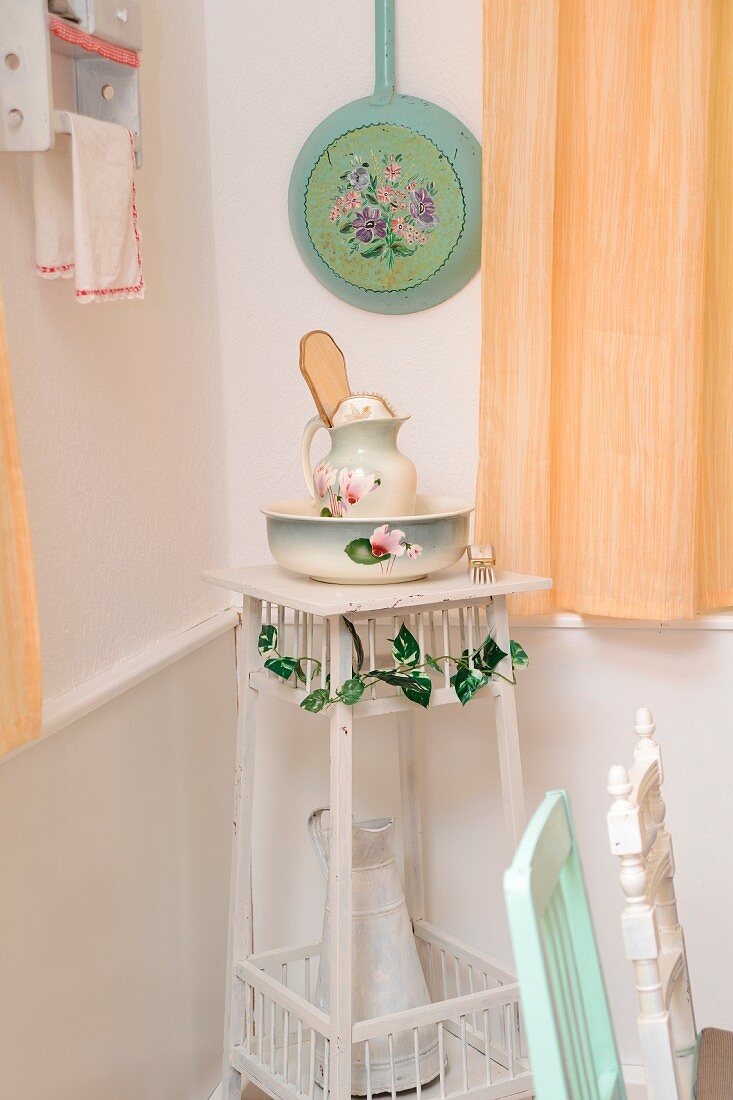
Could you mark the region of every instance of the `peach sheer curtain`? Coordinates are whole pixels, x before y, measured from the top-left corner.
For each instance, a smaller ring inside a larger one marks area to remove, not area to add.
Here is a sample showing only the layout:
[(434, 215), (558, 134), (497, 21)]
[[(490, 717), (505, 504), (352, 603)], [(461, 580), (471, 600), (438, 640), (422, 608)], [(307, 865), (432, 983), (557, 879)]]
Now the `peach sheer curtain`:
[(13, 408), (11, 382), (1, 297), (0, 295), (0, 756), (37, 737), (40, 731), (41, 701), (41, 669), (35, 583), (30, 539), (21, 474)]
[(659, 620), (692, 616), (697, 610), (733, 604), (733, 2), (729, 0), (484, 0), (484, 139), (483, 346), (477, 536), (496, 545), (500, 566), (554, 577), (554, 591), (520, 597), (513, 609), (526, 615), (561, 608), (589, 614)]

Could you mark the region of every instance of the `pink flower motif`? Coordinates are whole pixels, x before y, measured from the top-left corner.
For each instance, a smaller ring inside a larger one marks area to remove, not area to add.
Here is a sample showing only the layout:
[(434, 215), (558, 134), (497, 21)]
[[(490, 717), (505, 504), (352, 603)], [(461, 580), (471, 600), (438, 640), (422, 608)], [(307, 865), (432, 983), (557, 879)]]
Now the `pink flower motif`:
[(335, 205), (330, 211), (328, 216), (330, 221), (334, 222), (338, 220), (341, 214), (341, 210), (339, 206)]
[(402, 170), (400, 165), (394, 162), (393, 162), (386, 166), (385, 172), (386, 178), (393, 182), (397, 181), (400, 177)]
[(413, 559), (419, 557), (422, 553), (422, 547), (417, 544), (412, 544), (407, 547), (407, 557)]
[(404, 220), (400, 217), (396, 217), (391, 220), (391, 228), (394, 234), (399, 237), (405, 236), (404, 235), (406, 228)]
[(335, 484), (336, 478), (336, 470), (321, 461), (316, 467), (314, 471), (314, 485), (317, 495), (321, 498), (325, 498), (330, 488)]
[(370, 538), (372, 553), (377, 557), (384, 557), (390, 555), (397, 557), (402, 556), (407, 549), (402, 541), (405, 535), (404, 531), (397, 529), (390, 532), (386, 523), (375, 529)]
[(411, 182), (407, 184), (407, 191), (410, 192), (414, 191), (417, 185), (417, 181), (411, 181)]
[(345, 468), (339, 472), (339, 494), (346, 506), (352, 506), (356, 504), (365, 496), (377, 488), (375, 475), (365, 474), (361, 470), (351, 471)]
[(380, 185), (377, 189), (376, 193), (379, 203), (384, 204), (388, 204), (395, 189), (387, 185)]
[(353, 190), (344, 195), (342, 201), (342, 205), (345, 210), (357, 210), (361, 204), (361, 198), (358, 191)]

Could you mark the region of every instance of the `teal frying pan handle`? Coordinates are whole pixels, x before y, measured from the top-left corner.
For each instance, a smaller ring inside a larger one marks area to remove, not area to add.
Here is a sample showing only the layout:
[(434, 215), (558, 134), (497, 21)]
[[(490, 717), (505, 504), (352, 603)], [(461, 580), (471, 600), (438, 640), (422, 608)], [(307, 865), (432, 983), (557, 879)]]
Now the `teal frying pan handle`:
[(394, 46), (394, 0), (375, 0), (375, 86), (371, 104), (376, 106), (390, 104), (395, 88)]

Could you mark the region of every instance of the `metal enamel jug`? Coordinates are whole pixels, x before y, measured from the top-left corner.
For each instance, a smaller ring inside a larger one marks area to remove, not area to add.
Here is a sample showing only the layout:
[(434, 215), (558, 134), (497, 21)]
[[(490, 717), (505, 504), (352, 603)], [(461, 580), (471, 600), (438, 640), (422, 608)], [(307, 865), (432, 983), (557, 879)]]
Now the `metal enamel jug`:
[[(384, 818), (353, 824), (352, 877), (352, 935), (353, 939), (352, 1010), (354, 1022), (429, 1004), (430, 998), (418, 954), (394, 854), (394, 819)], [(394, 1086), (396, 1091), (414, 1089), (417, 1084), (413, 1032), (411, 1028), (393, 1036)], [(370, 1041), (370, 1084), (372, 1094), (392, 1091), (392, 1071), (387, 1037)], [(330, 1007), (330, 980), (329, 955), (332, 915), (326, 903), (315, 1005), (328, 1014)], [(420, 1083), (425, 1084), (437, 1076), (440, 1068), (436, 1027), (422, 1027), (418, 1032)], [(325, 876), (329, 873), (330, 828), (323, 828), (322, 817), (328, 808), (314, 810), (308, 821), (309, 834)], [(367, 1084), (364, 1043), (352, 1046), (351, 1089), (353, 1095), (367, 1095)], [(317, 1052), (317, 1079), (322, 1082), (324, 1053), (322, 1043)]]

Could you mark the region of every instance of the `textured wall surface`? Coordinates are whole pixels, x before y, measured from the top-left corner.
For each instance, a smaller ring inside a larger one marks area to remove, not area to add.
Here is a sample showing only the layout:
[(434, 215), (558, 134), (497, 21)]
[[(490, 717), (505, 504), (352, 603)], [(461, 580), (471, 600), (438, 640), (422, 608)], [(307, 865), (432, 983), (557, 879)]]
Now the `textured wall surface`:
[[(196, 623), (224, 602), (221, 595), (199, 583), (198, 571), (226, 555), (227, 527), (224, 438), (212, 231), (202, 1), (187, 4), (187, 19), (169, 19), (170, 6), (158, 0), (145, 3), (143, 72), (144, 166), (137, 179), (147, 299), (81, 306), (75, 302), (71, 283), (43, 281), (35, 274), (29, 156), (0, 156), (0, 261), (19, 435), (38, 577), (46, 697), (53, 697), (163, 637)], [(66, 79), (63, 58), (56, 66), (60, 86)]]
[[(429, 311), (406, 317), (387, 317), (358, 310), (333, 297), (306, 269), (292, 241), (287, 216), (287, 191), (291, 167), (304, 140), (317, 123), (342, 104), (371, 93), (373, 85), (373, 7), (365, 0), (347, 8), (335, 3), (311, 3), (296, 15), (287, 0), (273, 0), (265, 5), (245, 5), (232, 0), (207, 0), (210, 123), (223, 361), (229, 416), (229, 480), (232, 522), (232, 560), (241, 565), (267, 558), (264, 526), (256, 512), (263, 500), (303, 495), (298, 452), (303, 423), (316, 410), (297, 367), (300, 335), (314, 327), (330, 330), (345, 352), (352, 388), (382, 391), (413, 418), (401, 432), (401, 446), (417, 464), (421, 490), (473, 497), (476, 462), (476, 411), (480, 342), (479, 276), (455, 297)], [(430, 98), (463, 119), (478, 136), (481, 130), (481, 12), (478, 0), (455, 0), (449, 5), (432, 0), (401, 0), (397, 5), (397, 90)]]
[(230, 631), (57, 735), (0, 766), (0, 876), (3, 883), (0, 928), (0, 1095), (8, 1100), (91, 1100), (102, 1096), (107, 1100), (206, 1100), (220, 1080), (235, 711), (233, 635)]

